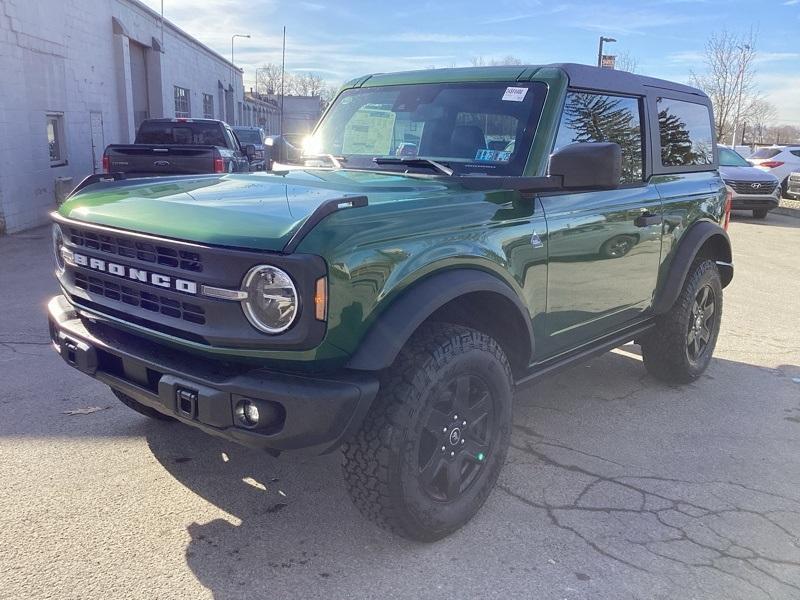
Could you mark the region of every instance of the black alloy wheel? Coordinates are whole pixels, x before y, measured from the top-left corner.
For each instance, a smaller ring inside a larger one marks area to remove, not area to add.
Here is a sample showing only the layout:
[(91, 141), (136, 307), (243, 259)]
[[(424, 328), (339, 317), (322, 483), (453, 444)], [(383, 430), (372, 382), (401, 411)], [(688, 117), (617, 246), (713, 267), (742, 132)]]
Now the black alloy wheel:
[(432, 407), (421, 437), (418, 452), (419, 477), (423, 488), (433, 499), (446, 502), (455, 500), (465, 492), (477, 478), (486, 458), (492, 450), (494, 425), (494, 411), (492, 395), (486, 383), (477, 376), (462, 374), (445, 384), (444, 397)]
[(687, 335), (687, 351), (689, 359), (696, 363), (702, 358), (708, 347), (714, 327), (714, 323), (716, 308), (715, 295), (710, 285), (704, 285), (697, 293), (691, 311)]

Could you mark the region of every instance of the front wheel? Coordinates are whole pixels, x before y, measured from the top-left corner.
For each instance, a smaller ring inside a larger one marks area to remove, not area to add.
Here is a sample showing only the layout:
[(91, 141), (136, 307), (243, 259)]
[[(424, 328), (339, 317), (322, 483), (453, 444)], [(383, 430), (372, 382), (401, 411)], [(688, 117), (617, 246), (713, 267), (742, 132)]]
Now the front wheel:
[(768, 209), (762, 208), (758, 208), (760, 209), (754, 209), (752, 210), (753, 216), (754, 218), (759, 219), (765, 219), (768, 213)]
[(443, 538), (461, 527), (479, 510), (493, 488), (505, 459), (510, 440), (513, 379), (508, 361), (500, 345), (488, 335), (462, 326), (433, 323), (422, 327), (405, 346), (382, 382), (380, 392), (360, 429), (343, 447), (343, 470), (347, 488), (354, 503), (364, 515), (383, 527), (410, 539), (429, 542)]
[(658, 318), (656, 328), (641, 339), (643, 363), (650, 374), (668, 383), (688, 383), (698, 378), (705, 370), (710, 362), (716, 343), (720, 327), (722, 312), (722, 287), (719, 272), (713, 260), (697, 259), (691, 266), (682, 290), (670, 311)]

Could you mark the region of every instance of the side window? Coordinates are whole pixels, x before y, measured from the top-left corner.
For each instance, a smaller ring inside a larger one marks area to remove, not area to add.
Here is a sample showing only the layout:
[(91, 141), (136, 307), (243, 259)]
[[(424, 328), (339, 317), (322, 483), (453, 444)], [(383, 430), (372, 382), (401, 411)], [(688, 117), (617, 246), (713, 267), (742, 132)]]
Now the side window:
[(174, 86), (174, 102), (175, 118), (188, 118), (191, 116), (190, 111), (190, 93), (188, 89)]
[(707, 106), (694, 103), (666, 98), (658, 98), (657, 105), (661, 150), (661, 161), (663, 166), (692, 166), (713, 164), (713, 138), (710, 113)]
[(640, 101), (636, 98), (584, 92), (569, 92), (566, 101), (554, 149), (576, 142), (614, 142), (620, 145), (622, 152), (622, 166), (621, 183), (637, 183), (643, 180), (642, 130), (640, 116)]
[(224, 145), (228, 146), (231, 150), (238, 150), (239, 146), (233, 133), (229, 128), (225, 127), (223, 128), (224, 130), (226, 139)]

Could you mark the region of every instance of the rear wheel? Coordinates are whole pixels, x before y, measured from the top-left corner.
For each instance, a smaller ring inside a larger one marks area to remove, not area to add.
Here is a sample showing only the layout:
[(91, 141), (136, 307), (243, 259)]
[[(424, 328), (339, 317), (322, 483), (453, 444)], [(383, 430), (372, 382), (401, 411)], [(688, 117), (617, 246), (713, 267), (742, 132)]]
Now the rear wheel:
[(384, 379), (378, 397), (357, 434), (343, 446), (343, 471), (349, 493), (354, 503), (364, 515), (383, 527), (416, 541), (433, 541), (443, 538), (465, 524), (480, 508), (493, 488), (505, 459), (510, 439), (513, 380), (508, 360), (497, 342), (487, 335), (465, 327), (446, 324), (429, 324), (422, 327), (407, 344)]
[(768, 209), (762, 208), (758, 208), (760, 209), (753, 209), (752, 214), (753, 212), (753, 217), (757, 219), (765, 219), (768, 213)]
[(133, 410), (145, 416), (150, 418), (167, 422), (175, 421), (177, 420), (141, 403), (120, 391), (112, 388), (112, 391), (117, 398), (124, 404)]
[(691, 267), (680, 295), (668, 313), (658, 317), (656, 328), (641, 339), (641, 346), (644, 365), (650, 374), (668, 383), (688, 383), (698, 378), (706, 369), (711, 359), (719, 332), (722, 313), (722, 288), (720, 276), (716, 265), (711, 259), (697, 259)]

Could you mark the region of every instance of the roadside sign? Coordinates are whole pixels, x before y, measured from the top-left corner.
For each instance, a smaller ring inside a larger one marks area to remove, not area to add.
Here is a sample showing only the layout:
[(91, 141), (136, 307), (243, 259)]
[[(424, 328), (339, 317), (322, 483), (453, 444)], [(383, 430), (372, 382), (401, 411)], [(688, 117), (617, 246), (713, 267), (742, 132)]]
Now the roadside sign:
[(601, 62), (601, 68), (614, 69), (615, 67), (616, 55), (602, 55)]

